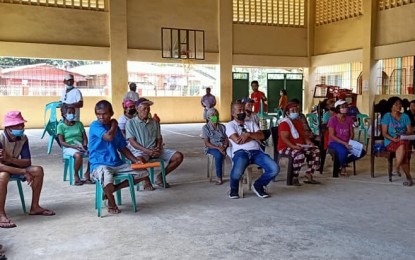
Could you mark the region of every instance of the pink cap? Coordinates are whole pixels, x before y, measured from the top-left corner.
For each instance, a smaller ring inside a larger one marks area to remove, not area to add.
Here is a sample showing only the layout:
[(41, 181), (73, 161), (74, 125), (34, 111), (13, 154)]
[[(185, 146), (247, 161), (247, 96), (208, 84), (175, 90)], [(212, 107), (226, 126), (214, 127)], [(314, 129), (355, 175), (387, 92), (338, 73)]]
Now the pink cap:
[(135, 104), (134, 101), (130, 100), (124, 100), (123, 103), (123, 108), (128, 108), (130, 106)]
[(22, 116), (20, 111), (10, 111), (5, 114), (3, 123), (3, 127), (6, 127), (18, 125), (27, 122)]

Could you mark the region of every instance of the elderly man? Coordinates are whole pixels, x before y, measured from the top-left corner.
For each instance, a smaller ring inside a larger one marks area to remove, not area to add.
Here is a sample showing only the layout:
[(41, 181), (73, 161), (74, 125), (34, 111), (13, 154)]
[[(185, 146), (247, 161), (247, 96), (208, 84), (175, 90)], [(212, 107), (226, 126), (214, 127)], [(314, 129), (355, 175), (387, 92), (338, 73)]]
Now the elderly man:
[(129, 86), (130, 91), (127, 92), (123, 98), (123, 101), (130, 100), (134, 101), (134, 102), (138, 100), (139, 98), (139, 96), (137, 92), (136, 93), (137, 88), (136, 83), (130, 83)]
[(63, 89), (63, 90), (60, 101), (63, 103), (68, 105), (68, 107), (72, 107), (75, 108), (75, 121), (80, 121), (80, 110), (83, 106), (83, 99), (81, 91), (74, 86), (74, 76), (71, 74), (67, 74), (64, 78), (65, 89)]
[(39, 166), (32, 165), (30, 149), (27, 136), (24, 133), (24, 123), (26, 122), (19, 111), (11, 111), (6, 114), (3, 122), (4, 130), (0, 137), (0, 228), (12, 228), (17, 226), (7, 216), (5, 212), (5, 203), (7, 192), (7, 187), (10, 177), (16, 177), (23, 181), (27, 181), (32, 188), (32, 201), (29, 215), (34, 215), (51, 216), (56, 214), (53, 211), (43, 208), (39, 204), (40, 194), (42, 189), (44, 173), (43, 168)]
[(232, 103), (232, 117), (235, 119), (226, 125), (226, 133), (230, 141), (232, 148), (232, 158), (233, 164), (230, 175), (230, 192), (229, 197), (232, 199), (238, 199), (239, 180), (243, 175), (245, 170), (249, 164), (255, 164), (263, 168), (264, 172), (255, 182), (252, 186), (252, 189), (258, 197), (263, 198), (269, 197), (269, 194), (266, 192), (264, 187), (268, 185), (270, 181), (278, 175), (279, 171), (279, 167), (271, 157), (262, 151), (260, 147), (259, 142), (264, 139), (264, 134), (253, 121), (245, 121), (246, 115), (244, 103), (237, 101)]
[[(166, 175), (176, 169), (183, 161), (183, 154), (177, 151), (163, 148), (163, 141), (160, 129), (160, 124), (149, 116), (150, 111), (150, 107), (154, 103), (144, 98), (140, 98), (136, 103), (137, 116), (126, 123), (126, 137), (129, 142), (129, 148), (136, 158), (140, 159), (144, 162), (146, 162), (153, 158), (159, 158), (166, 162), (167, 165), (165, 169)], [(164, 186), (161, 174), (159, 173), (156, 177), (156, 184), (161, 187)], [(166, 188), (170, 187), (169, 183), (165, 183)]]

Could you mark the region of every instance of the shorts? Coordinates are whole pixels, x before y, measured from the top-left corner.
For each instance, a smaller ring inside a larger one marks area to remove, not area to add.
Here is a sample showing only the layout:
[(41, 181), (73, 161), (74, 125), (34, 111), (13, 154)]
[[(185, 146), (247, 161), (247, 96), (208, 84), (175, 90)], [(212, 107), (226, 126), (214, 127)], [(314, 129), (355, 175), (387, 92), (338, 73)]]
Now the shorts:
[(106, 187), (109, 184), (113, 184), (114, 182), (114, 175), (119, 174), (130, 174), (134, 175), (134, 179), (139, 179), (148, 176), (148, 172), (145, 170), (132, 170), (129, 164), (124, 163), (123, 165), (117, 166), (112, 167), (112, 166), (101, 165), (99, 166), (92, 172), (92, 176), (101, 183), (102, 187)]
[(408, 150), (409, 145), (409, 141), (407, 140), (402, 140), (398, 142), (391, 142), (390, 144), (386, 146), (386, 150), (390, 152), (396, 152), (396, 150), (403, 144), (404, 146), (405, 144)]
[(132, 153), (135, 157), (142, 157), (147, 162), (152, 159), (161, 159), (167, 164), (168, 164), (173, 156), (177, 151), (175, 150), (167, 149), (163, 149), (161, 155), (158, 157), (151, 157), (140, 150), (138, 150), (129, 145), (128, 147)]
[(75, 153), (83, 153), (78, 150), (73, 148), (71, 148), (63, 147), (63, 156), (69, 156), (73, 157)]

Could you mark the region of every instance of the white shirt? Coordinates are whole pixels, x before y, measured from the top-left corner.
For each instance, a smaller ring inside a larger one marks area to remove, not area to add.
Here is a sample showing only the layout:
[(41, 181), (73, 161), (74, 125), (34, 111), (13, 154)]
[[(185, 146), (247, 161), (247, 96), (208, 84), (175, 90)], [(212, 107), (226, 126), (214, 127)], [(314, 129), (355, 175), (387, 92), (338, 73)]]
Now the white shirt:
[[(227, 135), (232, 146), (232, 152), (234, 153), (239, 150), (259, 150), (261, 149), (257, 141), (253, 140), (247, 142), (243, 144), (238, 144), (234, 142), (230, 137), (229, 139), (230, 136), (236, 133), (239, 135), (243, 134), (242, 133), (242, 126), (241, 126), (234, 120), (232, 121), (227, 123), (226, 126), (226, 135)], [(243, 127), (249, 132), (250, 132), (254, 133), (259, 131), (260, 130), (258, 126), (252, 121), (245, 121)]]
[[(73, 104), (78, 102), (83, 101), (83, 99), (81, 91), (75, 87), (71, 89), (71, 90), (67, 92), (66, 86), (63, 90), (61, 97), (61, 102), (67, 104)], [(80, 121), (80, 108), (75, 108), (75, 121)]]
[(124, 114), (120, 116), (118, 120), (118, 126), (120, 129), (121, 130), (125, 130), (125, 126), (127, 122), (130, 118), (129, 118), (125, 115)]
[(139, 98), (138, 92), (137, 94), (135, 91), (130, 91), (128, 92), (127, 92), (123, 98), (123, 100), (128, 100), (137, 101)]

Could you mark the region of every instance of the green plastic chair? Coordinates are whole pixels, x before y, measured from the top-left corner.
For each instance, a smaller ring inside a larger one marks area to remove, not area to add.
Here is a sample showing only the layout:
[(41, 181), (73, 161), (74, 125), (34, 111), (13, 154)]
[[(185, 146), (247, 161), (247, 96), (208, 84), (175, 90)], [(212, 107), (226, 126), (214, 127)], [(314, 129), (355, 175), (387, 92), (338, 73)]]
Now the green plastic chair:
[(21, 183), (22, 181), (17, 177), (12, 177), (14, 176), (10, 177), (10, 181), (16, 181), (18, 188), (21, 202), (23, 211), (25, 213), (27, 213), (25, 203), (24, 195), (22, 187), (22, 183)]
[(306, 118), (309, 126), (313, 133), (317, 135), (319, 133), (319, 129), (318, 116), (317, 114), (310, 113), (306, 115)]
[(47, 132), (49, 135), (49, 139), (47, 153), (50, 154), (52, 149), (53, 141), (56, 140), (56, 141), (60, 147), (60, 144), (57, 138), (57, 126), (59, 122), (57, 119), (57, 108), (59, 108), (61, 104), (60, 100), (55, 102), (53, 102), (46, 104), (44, 113), (44, 117), (46, 120), (46, 116), (49, 110), (50, 117), (45, 125), (45, 127), (41, 138), (42, 140)]
[(277, 115), (276, 114), (277, 120), (279, 120), (284, 117), (284, 112), (283, 110), (279, 108), (275, 108), (274, 111)]
[[(63, 157), (64, 167), (63, 182), (67, 181), (67, 176), (69, 172), (69, 181), (70, 185), (74, 185), (74, 169), (75, 159), (73, 156), (65, 155)], [(81, 166), (78, 172), (79, 177), (82, 179), (83, 173), (83, 166), (81, 163)], [(88, 158), (88, 155), (83, 155), (83, 158)]]
[[(137, 208), (135, 195), (134, 182), (133, 175), (131, 174), (117, 174), (115, 175), (114, 176), (114, 180), (115, 184), (118, 184), (125, 180), (128, 180), (129, 185), (129, 189), (133, 208), (133, 212), (137, 212)], [(100, 180), (95, 179), (96, 183), (95, 209), (97, 209), (97, 213), (98, 217), (102, 217), (102, 204), (104, 192), (101, 184)], [(118, 205), (122, 205), (121, 192), (121, 190), (117, 190), (116, 193), (116, 198), (118, 202)]]
[(364, 142), (367, 147), (369, 139), (368, 134), (368, 127), (366, 124), (366, 123), (369, 119), (369, 116), (365, 114), (358, 114), (357, 117), (359, 123), (358, 132), (358, 136), (357, 141), (360, 141), (360, 137), (362, 132), (363, 132)]

